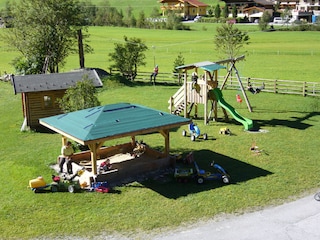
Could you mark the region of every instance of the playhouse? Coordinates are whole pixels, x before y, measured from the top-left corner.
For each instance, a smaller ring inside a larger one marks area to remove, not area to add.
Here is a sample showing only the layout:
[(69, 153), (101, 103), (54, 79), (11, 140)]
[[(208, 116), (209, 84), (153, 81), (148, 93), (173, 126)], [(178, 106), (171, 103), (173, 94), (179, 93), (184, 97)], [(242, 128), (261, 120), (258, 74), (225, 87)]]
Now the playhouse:
[[(224, 100), (222, 91), (230, 75), (234, 71), (237, 77), (241, 91), (250, 112), (253, 111), (245, 91), (235, 64), (238, 61), (244, 59), (244, 55), (235, 59), (228, 59), (216, 62), (204, 61), (181, 66), (178, 66), (177, 69), (182, 70), (184, 74), (184, 81), (182, 86), (169, 100), (169, 109), (172, 114), (178, 115), (183, 113), (184, 117), (190, 117), (191, 112), (194, 108), (194, 117), (198, 118), (198, 105), (203, 103), (204, 109), (204, 124), (207, 124), (212, 116), (214, 120), (217, 120), (217, 105), (219, 104), (222, 108), (226, 119), (228, 118), (227, 111), (234, 117), (234, 119), (243, 124), (246, 130), (249, 130), (253, 128), (253, 121), (240, 115), (233, 107)], [(231, 65), (230, 66), (222, 84), (219, 87), (218, 78), (218, 70), (227, 68), (222, 65), (227, 63)], [(188, 80), (189, 75), (188, 72), (192, 71), (190, 82)], [(202, 73), (200, 76), (200, 70)]]
[(91, 79), (94, 86), (97, 87), (102, 87), (103, 85), (98, 74), (97, 74), (96, 70), (84, 69), (84, 70), (62, 73), (38, 74), (19, 76), (12, 76), (11, 78), (15, 94), (21, 93), (23, 115), (24, 121), (21, 130), (25, 130), (29, 128), (34, 129), (41, 127), (38, 119), (63, 113), (56, 100), (63, 97), (66, 91), (70, 87), (75, 86), (78, 81), (82, 81), (83, 76), (88, 76), (88, 79)]

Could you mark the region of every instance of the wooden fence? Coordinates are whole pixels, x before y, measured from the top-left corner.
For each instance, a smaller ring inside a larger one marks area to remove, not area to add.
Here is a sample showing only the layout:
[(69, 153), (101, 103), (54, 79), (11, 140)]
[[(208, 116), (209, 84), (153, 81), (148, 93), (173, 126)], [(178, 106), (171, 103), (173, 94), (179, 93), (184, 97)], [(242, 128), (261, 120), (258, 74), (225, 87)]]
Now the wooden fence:
[[(300, 81), (288, 80), (268, 79), (258, 78), (240, 77), (244, 87), (246, 88), (250, 82), (254, 88), (262, 86), (264, 83), (264, 87), (263, 91), (272, 93), (281, 94), (289, 94), (307, 96), (313, 96), (320, 97), (320, 82), (312, 82)], [(178, 74), (168, 73), (159, 73), (156, 79), (156, 83), (167, 83), (182, 84), (183, 80), (183, 76), (179, 76)], [(240, 89), (238, 81), (236, 77), (229, 77), (224, 89), (229, 89), (236, 90)], [(138, 81), (142, 81), (149, 82), (151, 73), (145, 72), (139, 72), (135, 80)], [(224, 76), (218, 76), (219, 83), (221, 83), (224, 81)]]

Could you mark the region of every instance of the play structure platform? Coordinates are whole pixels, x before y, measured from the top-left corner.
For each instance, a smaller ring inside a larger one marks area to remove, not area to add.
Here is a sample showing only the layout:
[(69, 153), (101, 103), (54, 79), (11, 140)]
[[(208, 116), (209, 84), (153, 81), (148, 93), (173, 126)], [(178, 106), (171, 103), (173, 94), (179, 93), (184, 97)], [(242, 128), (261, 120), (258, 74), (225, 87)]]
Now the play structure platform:
[[(236, 59), (229, 59), (216, 62), (205, 61), (181, 66), (175, 68), (184, 72), (184, 82), (180, 89), (168, 100), (170, 113), (178, 115), (183, 114), (185, 118), (189, 118), (193, 109), (194, 109), (194, 118), (198, 118), (198, 105), (201, 104), (205, 107), (203, 113), (204, 124), (208, 124), (213, 112), (213, 119), (217, 122), (217, 108), (218, 104), (221, 106), (226, 119), (228, 119), (227, 111), (229, 112), (235, 120), (243, 124), (245, 130), (251, 130), (253, 127), (253, 121), (240, 115), (233, 107), (224, 100), (222, 92), (227, 80), (233, 71), (235, 71), (242, 94), (250, 112), (252, 112), (252, 109), (237, 70), (235, 66), (235, 62), (244, 59), (244, 55)], [(218, 70), (227, 68), (220, 64), (230, 63), (231, 65), (222, 84), (218, 84)], [(203, 74), (198, 76), (199, 70), (204, 70)], [(193, 70), (192, 74), (188, 75), (187, 70)], [(187, 78), (191, 76), (191, 82)]]

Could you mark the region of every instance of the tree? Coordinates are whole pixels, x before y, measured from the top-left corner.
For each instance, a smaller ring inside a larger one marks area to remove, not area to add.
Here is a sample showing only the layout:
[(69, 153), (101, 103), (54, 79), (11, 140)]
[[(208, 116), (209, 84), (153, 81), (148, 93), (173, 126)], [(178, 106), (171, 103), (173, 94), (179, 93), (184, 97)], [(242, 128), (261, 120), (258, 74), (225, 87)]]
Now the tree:
[(234, 4), (232, 7), (232, 16), (233, 18), (237, 18), (237, 15), (238, 13), (236, 5)]
[(229, 10), (227, 5), (227, 3), (223, 9), (223, 16), (224, 18), (228, 18), (229, 16)]
[(267, 28), (269, 24), (271, 16), (269, 12), (268, 11), (264, 11), (262, 16), (259, 22), (259, 26), (260, 30), (265, 31)]
[(181, 81), (181, 72), (183, 71), (176, 69), (176, 67), (184, 65), (184, 58), (181, 52), (180, 51), (177, 57), (174, 62), (174, 66), (173, 73), (178, 74), (178, 76), (175, 76), (179, 78), (179, 84)]
[(230, 58), (234, 59), (240, 52), (241, 51), (244, 44), (248, 44), (249, 39), (248, 35), (237, 28), (231, 23), (225, 23), (216, 29), (217, 33), (214, 39), (216, 50), (224, 55), (224, 57)]
[(158, 7), (154, 7), (152, 10), (151, 14), (150, 15), (151, 18), (158, 18), (162, 15), (159, 13), (159, 8)]
[(148, 22), (146, 20), (145, 14), (143, 10), (141, 12), (140, 10), (139, 17), (136, 23), (138, 28), (146, 28), (148, 24)]
[(166, 28), (170, 30), (179, 30), (183, 29), (182, 22), (182, 21), (181, 17), (177, 16), (174, 11), (169, 11), (168, 14), (166, 24)]
[(217, 19), (221, 17), (221, 9), (219, 4), (217, 4), (214, 11), (215, 15), (215, 16)]
[(88, 79), (88, 77), (86, 74), (82, 79), (82, 80), (77, 82), (76, 86), (67, 89), (65, 94), (61, 99), (57, 99), (57, 101), (60, 107), (65, 113), (93, 107), (98, 106), (100, 106), (100, 103), (98, 99), (95, 95), (96, 93), (96, 89), (93, 84), (91, 79)]
[(119, 70), (123, 76), (130, 80), (134, 80), (137, 74), (138, 66), (142, 65), (142, 66), (146, 65), (145, 61), (145, 56), (144, 52), (149, 48), (142, 42), (142, 40), (138, 38), (134, 38), (134, 37), (129, 39), (128, 37), (124, 36), (124, 44), (119, 43), (115, 43), (115, 47), (114, 52), (110, 53), (110, 61), (115, 63), (111, 67)]
[(23, 57), (19, 59), (28, 63), (34, 61), (31, 65), (36, 66), (37, 73), (45, 72), (46, 70), (51, 73), (55, 72), (59, 72), (59, 66), (63, 66), (66, 58), (72, 51), (76, 50), (77, 42), (77, 30), (86, 28), (81, 27), (85, 22), (82, 8), (77, 0), (50, 0), (46, 1), (40, 0), (26, 0), (18, 2), (13, 2), (11, 8), (13, 28), (8, 33), (6, 38), (9, 44), (18, 50)]

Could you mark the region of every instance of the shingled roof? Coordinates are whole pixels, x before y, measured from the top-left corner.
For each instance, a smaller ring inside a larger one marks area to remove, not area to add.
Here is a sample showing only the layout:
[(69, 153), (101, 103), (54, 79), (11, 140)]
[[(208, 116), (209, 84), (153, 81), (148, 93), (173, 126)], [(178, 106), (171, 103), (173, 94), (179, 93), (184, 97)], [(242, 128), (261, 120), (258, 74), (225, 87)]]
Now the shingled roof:
[(82, 80), (83, 76), (87, 75), (88, 79), (92, 79), (94, 87), (102, 87), (103, 85), (100, 78), (95, 70), (85, 70), (81, 71), (76, 71), (64, 73), (39, 74), (19, 76), (13, 76), (11, 77), (14, 88), (15, 94), (20, 93), (45, 91), (60, 90), (68, 89), (71, 86), (75, 86), (77, 82)]

